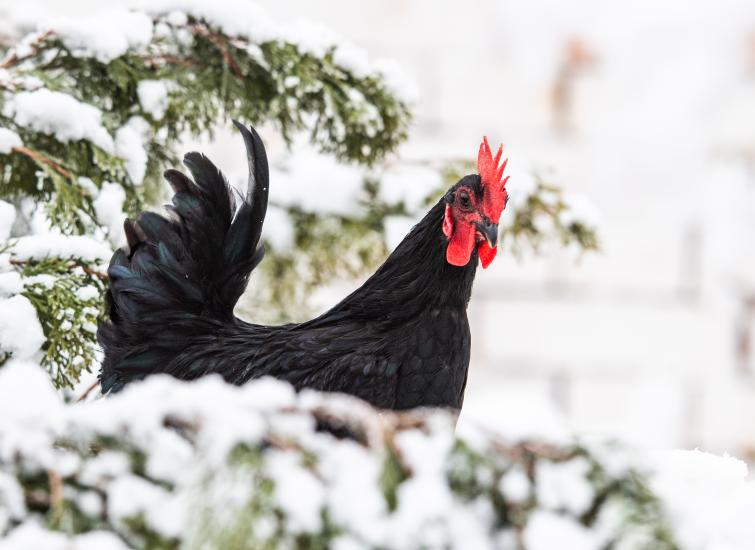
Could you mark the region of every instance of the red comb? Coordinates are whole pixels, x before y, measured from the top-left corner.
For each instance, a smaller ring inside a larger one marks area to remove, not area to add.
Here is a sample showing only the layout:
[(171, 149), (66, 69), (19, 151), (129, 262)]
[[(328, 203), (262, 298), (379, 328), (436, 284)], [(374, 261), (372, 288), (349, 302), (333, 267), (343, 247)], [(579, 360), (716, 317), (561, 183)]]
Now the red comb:
[(500, 145), (494, 158), (486, 136), (480, 146), (478, 156), (478, 173), (481, 178), (484, 191), (483, 198), (483, 208), (486, 215), (490, 218), (492, 222), (497, 224), (506, 203), (506, 195), (505, 186), (510, 176), (502, 178), (508, 159), (505, 159), (499, 167), (499, 165), (502, 155), (502, 145)]

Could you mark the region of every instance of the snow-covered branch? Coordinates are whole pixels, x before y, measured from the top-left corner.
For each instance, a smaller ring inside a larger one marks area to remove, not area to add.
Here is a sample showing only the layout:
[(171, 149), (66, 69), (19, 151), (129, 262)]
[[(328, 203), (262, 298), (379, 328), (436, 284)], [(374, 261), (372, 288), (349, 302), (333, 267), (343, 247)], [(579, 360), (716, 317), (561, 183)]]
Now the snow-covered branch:
[(743, 519), (755, 499), (755, 486), (745, 480), (746, 467), (738, 461), (695, 452), (645, 456), (615, 444), (535, 440), (517, 441), (467, 425), (455, 435), (453, 417), (443, 411), (379, 412), (352, 397), (293, 391), (287, 384), (267, 378), (238, 388), (211, 377), (190, 384), (156, 376), (114, 397), (73, 405), (64, 405), (39, 367), (16, 360), (0, 371), (0, 549), (64, 547), (84, 550), (91, 539), (99, 540), (98, 550), (176, 548), (493, 548), (517, 550), (595, 550), (604, 548), (713, 550), (725, 541), (729, 548), (745, 548), (753, 535), (751, 522)]
[(0, 371), (0, 535), (5, 536), (0, 548), (17, 548), (30, 539), (43, 549), (48, 540), (70, 538), (74, 549), (95, 535), (104, 541), (98, 548), (274, 548), (295, 547), (362, 548), (554, 548), (545, 541), (559, 540), (559, 548), (598, 548), (605, 544), (642, 539), (654, 548), (673, 548), (669, 523), (643, 474), (631, 465), (619, 466), (620, 451), (604, 447), (594, 450), (577, 443), (513, 442), (479, 431), (454, 436), (454, 418), (440, 410), (401, 414), (379, 413), (353, 398), (305, 392), (297, 396), (288, 385), (267, 378), (238, 389), (212, 377), (190, 384), (164, 378), (151, 379), (114, 398), (76, 405), (64, 405), (37, 366), (15, 362)]

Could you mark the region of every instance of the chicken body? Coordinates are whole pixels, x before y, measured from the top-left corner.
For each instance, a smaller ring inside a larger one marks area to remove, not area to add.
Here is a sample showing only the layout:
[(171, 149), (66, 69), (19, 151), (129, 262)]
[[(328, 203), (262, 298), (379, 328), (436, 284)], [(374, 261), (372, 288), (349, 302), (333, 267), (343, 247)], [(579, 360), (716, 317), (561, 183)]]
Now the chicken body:
[(296, 387), (348, 393), (366, 400), (378, 408), (402, 409), (424, 406), (461, 407), (469, 362), (471, 341), (466, 312), (476, 265), (457, 267), (445, 263), (441, 226), (442, 212), (436, 206), (364, 285), (332, 309), (321, 316), (305, 323), (271, 327), (246, 323), (238, 319), (193, 342), (167, 366), (166, 372), (182, 378), (215, 372), (236, 385), (267, 374), (287, 381)]
[[(272, 376), (290, 382), (296, 389), (307, 388), (352, 394), (384, 409), (404, 409), (422, 406), (461, 408), (469, 363), (471, 340), (466, 311), (478, 262), (476, 249), (467, 265), (453, 265), (445, 258), (448, 239), (443, 230), (448, 197), (441, 199), (364, 285), (323, 315), (305, 323), (271, 326), (247, 323), (233, 316), (233, 306), (245, 287), (250, 272), (262, 258), (263, 250), (257, 247), (267, 202), (267, 163), (263, 145), (256, 132), (240, 127), (247, 146), (250, 170), (249, 194), (238, 210), (223, 176), (205, 157), (191, 152), (185, 159), (195, 182), (175, 171), (165, 173), (175, 190), (171, 220), (149, 213), (126, 225), (130, 251), (116, 251), (109, 270), (111, 284), (108, 294), (109, 320), (100, 324), (98, 336), (106, 355), (100, 375), (103, 392), (118, 391), (127, 383), (155, 373), (166, 373), (185, 380), (215, 373), (232, 383), (241, 384), (257, 377)], [(449, 191), (480, 188), (479, 176), (466, 176)]]

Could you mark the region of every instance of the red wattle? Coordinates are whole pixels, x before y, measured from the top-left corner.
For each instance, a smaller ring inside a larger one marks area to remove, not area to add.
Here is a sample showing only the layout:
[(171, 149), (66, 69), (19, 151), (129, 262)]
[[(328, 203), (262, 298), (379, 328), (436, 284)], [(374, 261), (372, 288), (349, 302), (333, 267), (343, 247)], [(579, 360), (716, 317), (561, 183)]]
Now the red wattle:
[(497, 252), (497, 247), (491, 248), (487, 242), (482, 242), (478, 247), (478, 254), (483, 268), (487, 268), (496, 256)]
[(448, 263), (457, 266), (464, 266), (470, 261), (471, 255), (475, 245), (476, 239), (476, 232), (475, 228), (466, 224), (457, 224), (447, 247), (446, 256)]

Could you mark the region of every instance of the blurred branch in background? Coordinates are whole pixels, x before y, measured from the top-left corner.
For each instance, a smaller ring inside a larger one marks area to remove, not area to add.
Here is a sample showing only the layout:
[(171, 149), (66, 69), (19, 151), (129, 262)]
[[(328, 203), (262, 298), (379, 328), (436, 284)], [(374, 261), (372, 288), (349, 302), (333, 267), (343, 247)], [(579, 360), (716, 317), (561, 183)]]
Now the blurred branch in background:
[(552, 124), (555, 132), (561, 134), (569, 134), (573, 129), (573, 101), (574, 87), (578, 78), (597, 63), (598, 59), (597, 55), (582, 39), (574, 37), (568, 40), (564, 46), (561, 62), (558, 67), (552, 91), (553, 110), (552, 115)]

